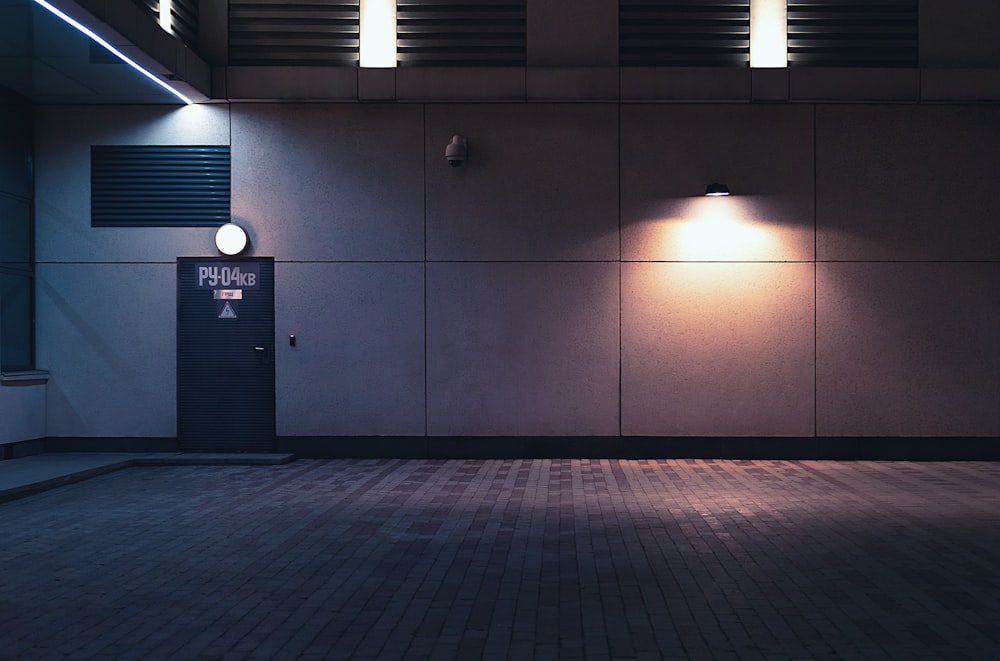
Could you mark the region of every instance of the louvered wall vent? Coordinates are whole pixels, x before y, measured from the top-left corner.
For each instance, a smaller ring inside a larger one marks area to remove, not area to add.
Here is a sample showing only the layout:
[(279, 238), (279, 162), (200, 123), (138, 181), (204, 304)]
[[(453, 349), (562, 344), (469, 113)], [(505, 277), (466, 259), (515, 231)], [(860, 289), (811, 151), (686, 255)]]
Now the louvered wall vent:
[(357, 66), (359, 58), (359, 1), (333, 2), (321, 0), (309, 0), (294, 2), (268, 2), (260, 0), (231, 0), (229, 4), (229, 61), (231, 65), (254, 66)]
[(680, 2), (668, 2), (653, 0), (622, 0), (619, 6), (620, 66), (638, 66), (749, 67), (750, 13), (749, 0), (738, 1), (708, 0)]
[(790, 66), (895, 67), (916, 67), (918, 62), (918, 9), (916, 0), (789, 0), (787, 4), (788, 16), (788, 54)]
[(439, 0), (397, 0), (397, 59), (400, 66), (524, 66), (526, 59), (526, 16), (525, 3), (494, 0), (480, 0), (476, 2), (451, 2)]
[(154, 17), (158, 17), (160, 0), (134, 0), (134, 3), (144, 10), (145, 13)]
[(188, 46), (196, 50), (198, 49), (200, 24), (199, 19), (199, 9), (198, 0), (172, 0), (171, 7), (171, 20), (173, 33), (180, 37)]
[[(171, 31), (191, 48), (197, 50), (198, 46), (200, 25), (199, 20), (199, 9), (198, 0), (171, 0), (170, 6), (171, 18)], [(155, 22), (159, 23), (161, 0), (134, 0), (144, 13), (150, 16)]]
[(91, 146), (91, 224), (95, 227), (147, 226), (151, 227), (184, 226), (212, 226), (224, 224), (230, 220), (230, 194), (231, 162), (229, 146)]

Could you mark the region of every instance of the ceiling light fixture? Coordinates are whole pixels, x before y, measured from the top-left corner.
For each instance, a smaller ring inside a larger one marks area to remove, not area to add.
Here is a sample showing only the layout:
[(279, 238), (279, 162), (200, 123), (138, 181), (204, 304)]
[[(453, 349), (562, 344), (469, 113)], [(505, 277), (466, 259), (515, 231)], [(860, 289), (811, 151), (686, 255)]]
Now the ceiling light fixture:
[(714, 197), (719, 196), (730, 196), (730, 190), (726, 184), (718, 183), (712, 183), (707, 186), (705, 193), (705, 196), (710, 196)]
[(184, 103), (190, 105), (194, 103), (193, 101), (158, 77), (141, 66), (84, 25), (45, 0), (34, 0), (34, 2), (90, 38), (128, 65), (163, 89), (169, 92)]

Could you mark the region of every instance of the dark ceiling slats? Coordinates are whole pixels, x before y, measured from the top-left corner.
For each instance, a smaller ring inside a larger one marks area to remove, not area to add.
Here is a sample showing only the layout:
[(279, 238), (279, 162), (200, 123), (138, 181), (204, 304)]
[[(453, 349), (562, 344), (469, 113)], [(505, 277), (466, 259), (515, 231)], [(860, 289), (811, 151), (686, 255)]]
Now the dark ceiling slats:
[(710, 0), (670, 2), (651, 0), (622, 0), (619, 5), (620, 66), (749, 66), (749, 38), (750, 16), (749, 0), (737, 1)]
[[(193, 49), (198, 49), (199, 33), (199, 0), (171, 0), (171, 16), (172, 32), (186, 44)], [(154, 21), (159, 22), (160, 0), (133, 0), (143, 12), (150, 16)]]
[(526, 3), (495, 0), (481, 0), (477, 2), (449, 2), (445, 0), (397, 0), (397, 61), (399, 66), (524, 66), (526, 58)]
[(199, 38), (199, 0), (173, 0), (171, 7), (171, 20), (174, 33), (182, 39), (189, 47), (197, 49)]
[(91, 225), (97, 227), (148, 226), (211, 226), (223, 224), (230, 221), (231, 158), (229, 146), (91, 146)]
[(788, 57), (790, 66), (895, 67), (916, 67), (918, 60), (918, 9), (916, 0), (789, 0), (787, 5), (788, 17)]
[(148, 14), (158, 17), (159, 9), (159, 0), (134, 0), (134, 3), (145, 9)]
[(302, 0), (295, 2), (269, 2), (261, 0), (231, 0), (229, 7), (229, 60), (231, 65), (254, 66), (280, 65), (293, 66), (356, 66), (359, 58), (359, 0), (335, 2), (320, 0)]
[[(788, 0), (788, 60), (790, 66), (917, 67), (918, 0)], [(621, 0), (619, 6), (620, 64), (624, 66), (749, 66), (749, 0)], [(399, 66), (524, 66), (526, 46), (526, 3), (499, 0), (397, 0), (397, 59)], [(359, 0), (332, 2), (328, 0), (231, 0), (229, 7), (230, 63), (236, 65), (357, 66), (359, 51)], [(172, 0), (172, 30), (191, 47), (198, 43), (198, 0)], [(157, 17), (161, 0), (133, 0), (148, 13)]]

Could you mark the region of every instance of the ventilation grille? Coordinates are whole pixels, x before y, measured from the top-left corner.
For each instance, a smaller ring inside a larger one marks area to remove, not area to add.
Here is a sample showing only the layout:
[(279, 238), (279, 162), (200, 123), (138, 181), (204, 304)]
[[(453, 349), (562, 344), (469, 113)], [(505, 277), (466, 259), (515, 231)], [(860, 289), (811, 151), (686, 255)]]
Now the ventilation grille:
[[(199, 9), (198, 0), (171, 0), (170, 8), (171, 16), (171, 32), (192, 48), (197, 50), (199, 37)], [(149, 15), (158, 25), (161, 0), (134, 0), (135, 4), (139, 6), (144, 13)]]
[(229, 61), (231, 65), (258, 66), (357, 66), (359, 58), (359, 1), (333, 2), (321, 0), (310, 0), (295, 2), (268, 2), (261, 0), (231, 0), (229, 4)]
[(193, 49), (197, 49), (199, 37), (199, 11), (198, 0), (172, 0), (171, 7), (171, 18), (172, 32)]
[(916, 67), (918, 60), (918, 10), (916, 0), (788, 0), (788, 49), (790, 66), (892, 67)]
[(144, 9), (146, 13), (156, 18), (158, 18), (160, 0), (134, 0), (135, 4)]
[(476, 2), (450, 2), (439, 0), (397, 0), (397, 59), (400, 66), (524, 66), (526, 58), (526, 11), (524, 2), (505, 2), (498, 0), (480, 0)]
[(749, 67), (750, 17), (749, 0), (737, 1), (708, 0), (680, 2), (668, 2), (653, 0), (621, 1), (619, 6), (620, 66)]
[(95, 227), (152, 226), (158, 227), (211, 226), (223, 224), (230, 221), (230, 148), (226, 146), (91, 146), (91, 224)]

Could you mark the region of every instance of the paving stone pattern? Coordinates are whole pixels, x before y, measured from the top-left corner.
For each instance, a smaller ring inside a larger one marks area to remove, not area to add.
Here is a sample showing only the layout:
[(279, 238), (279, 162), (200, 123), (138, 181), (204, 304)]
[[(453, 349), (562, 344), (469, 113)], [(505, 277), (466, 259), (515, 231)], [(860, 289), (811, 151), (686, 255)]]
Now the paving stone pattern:
[(751, 659), (1000, 658), (1000, 464), (677, 460), (498, 460), (492, 461), (300, 460), (288, 465), (263, 467), (206, 466), (132, 468), (0, 505), (0, 659)]

